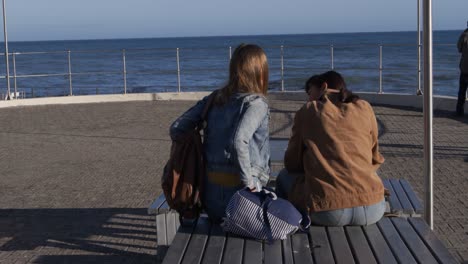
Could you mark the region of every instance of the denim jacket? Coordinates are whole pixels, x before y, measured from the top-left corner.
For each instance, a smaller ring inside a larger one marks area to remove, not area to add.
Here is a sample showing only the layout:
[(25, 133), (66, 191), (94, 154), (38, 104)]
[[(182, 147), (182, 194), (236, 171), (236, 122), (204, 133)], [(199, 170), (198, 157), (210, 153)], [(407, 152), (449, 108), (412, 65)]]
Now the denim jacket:
[[(257, 94), (238, 93), (231, 96), (228, 102), (221, 106), (213, 105), (207, 116), (207, 125), (204, 131), (204, 151), (207, 171), (239, 174), (242, 185), (252, 188), (256, 186), (257, 190), (267, 183), (270, 171), (269, 162), (270, 157), (269, 140), (269, 108), (265, 97)], [(207, 97), (205, 97), (176, 120), (172, 125), (170, 129), (170, 133), (172, 140), (176, 139), (178, 135), (194, 128), (201, 118), (201, 113), (207, 101)]]

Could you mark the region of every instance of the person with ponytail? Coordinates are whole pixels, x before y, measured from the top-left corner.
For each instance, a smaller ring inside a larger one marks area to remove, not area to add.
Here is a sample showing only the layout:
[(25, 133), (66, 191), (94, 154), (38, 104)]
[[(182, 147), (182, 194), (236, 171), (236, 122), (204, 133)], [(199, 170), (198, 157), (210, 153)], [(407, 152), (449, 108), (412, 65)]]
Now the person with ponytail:
[(298, 209), (308, 212), (313, 224), (326, 226), (367, 225), (375, 223), (383, 216), (385, 210), (384, 189), (382, 182), (376, 172), (384, 160), (379, 151), (377, 122), (372, 108), (368, 102), (364, 101), (347, 89), (346, 84), (342, 76), (333, 70), (328, 72), (310, 77), (304, 86), (309, 100), (295, 115), (292, 132), (284, 158), (285, 169), (281, 171), (278, 177), (276, 190), (278, 195), (291, 201)]

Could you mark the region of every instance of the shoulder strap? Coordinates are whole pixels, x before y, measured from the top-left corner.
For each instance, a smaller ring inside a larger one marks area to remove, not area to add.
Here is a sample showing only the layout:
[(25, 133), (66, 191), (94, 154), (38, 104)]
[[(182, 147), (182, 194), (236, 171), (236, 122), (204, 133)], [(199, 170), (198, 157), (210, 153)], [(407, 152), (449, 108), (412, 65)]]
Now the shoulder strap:
[(217, 92), (217, 90), (213, 92), (208, 96), (207, 101), (205, 105), (201, 114), (201, 117), (200, 122), (198, 128), (200, 130), (204, 129), (206, 126), (206, 118), (214, 102)]
[(207, 99), (207, 103), (206, 103), (201, 115), (201, 118), (202, 120), (206, 120), (206, 117), (213, 104), (215, 98), (217, 93), (217, 90), (216, 90), (209, 95)]
[(264, 223), (266, 228), (266, 232), (267, 240), (270, 245), (273, 244), (274, 241), (272, 232), (271, 224), (268, 217), (268, 209), (273, 199), (266, 193), (263, 190), (258, 193), (261, 195), (261, 199), (263, 199), (261, 206), (262, 207), (263, 217)]

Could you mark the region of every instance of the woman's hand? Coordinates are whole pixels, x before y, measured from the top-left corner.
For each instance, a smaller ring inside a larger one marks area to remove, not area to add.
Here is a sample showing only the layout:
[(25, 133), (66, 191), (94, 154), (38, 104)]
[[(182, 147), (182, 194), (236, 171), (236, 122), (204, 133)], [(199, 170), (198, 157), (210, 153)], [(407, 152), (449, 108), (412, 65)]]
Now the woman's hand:
[(253, 192), (260, 192), (262, 190), (262, 186), (258, 180), (256, 180), (252, 185), (248, 186), (247, 186), (250, 191)]

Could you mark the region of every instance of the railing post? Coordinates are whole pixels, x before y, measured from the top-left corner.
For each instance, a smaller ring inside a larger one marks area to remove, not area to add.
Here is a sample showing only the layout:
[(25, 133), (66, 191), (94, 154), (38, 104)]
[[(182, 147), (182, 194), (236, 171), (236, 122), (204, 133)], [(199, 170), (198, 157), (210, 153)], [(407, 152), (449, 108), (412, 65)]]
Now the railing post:
[(424, 218), (432, 231), (434, 227), (433, 216), (433, 201), (434, 203), (433, 194), (433, 30), (432, 15), (433, 11), (432, 6), (432, 0), (423, 0), (423, 30), (424, 64), (423, 68), (424, 70), (423, 74), (424, 82), (423, 112), (424, 124), (424, 169), (423, 169), (425, 181), (425, 196), (424, 203), (425, 209)]
[(284, 86), (284, 48), (282, 44), (281, 47), (281, 91), (283, 92), (285, 91)]
[(331, 61), (331, 69), (334, 70), (334, 48), (333, 43), (330, 47)]
[(123, 71), (124, 87), (124, 94), (127, 94), (127, 78), (126, 61), (126, 51), (124, 48), (122, 51), (123, 67)]
[(416, 95), (422, 95), (421, 84), (421, 46), (422, 45), (418, 44), (418, 65), (417, 82), (418, 87), (417, 88)]
[(176, 51), (177, 67), (177, 79), (178, 89), (178, 93), (182, 92), (181, 91), (180, 74), (180, 63), (179, 52), (179, 48), (177, 48)]
[(69, 86), (69, 95), (72, 96), (73, 94), (72, 80), (72, 76), (71, 59), (71, 51), (69, 50), (67, 51), (68, 61), (68, 70)]
[(17, 99), (17, 81), (16, 64), (16, 55), (15, 57), (16, 53), (14, 51), (12, 54), (13, 70), (14, 85), (14, 89), (15, 99)]
[(381, 45), (379, 45), (379, 94), (382, 94), (383, 92), (383, 58), (383, 46)]
[(232, 48), (233, 47), (229, 46), (229, 58), (231, 61), (232, 57)]
[(9, 58), (8, 41), (7, 26), (6, 9), (6, 5), (5, 0), (2, 1), (3, 13), (3, 22), (4, 36), (5, 56), (5, 63), (6, 71), (5, 75), (7, 88), (7, 94), (6, 99), (8, 100), (12, 99), (9, 97), (11, 96), (10, 83), (9, 64)]
[(417, 0), (417, 30), (418, 38), (417, 36), (418, 42), (418, 71), (417, 76), (418, 80), (417, 81), (418, 85), (416, 93), (418, 95), (422, 95), (421, 84), (421, 37), (420, 18), (420, 14), (421, 4), (420, 0)]

